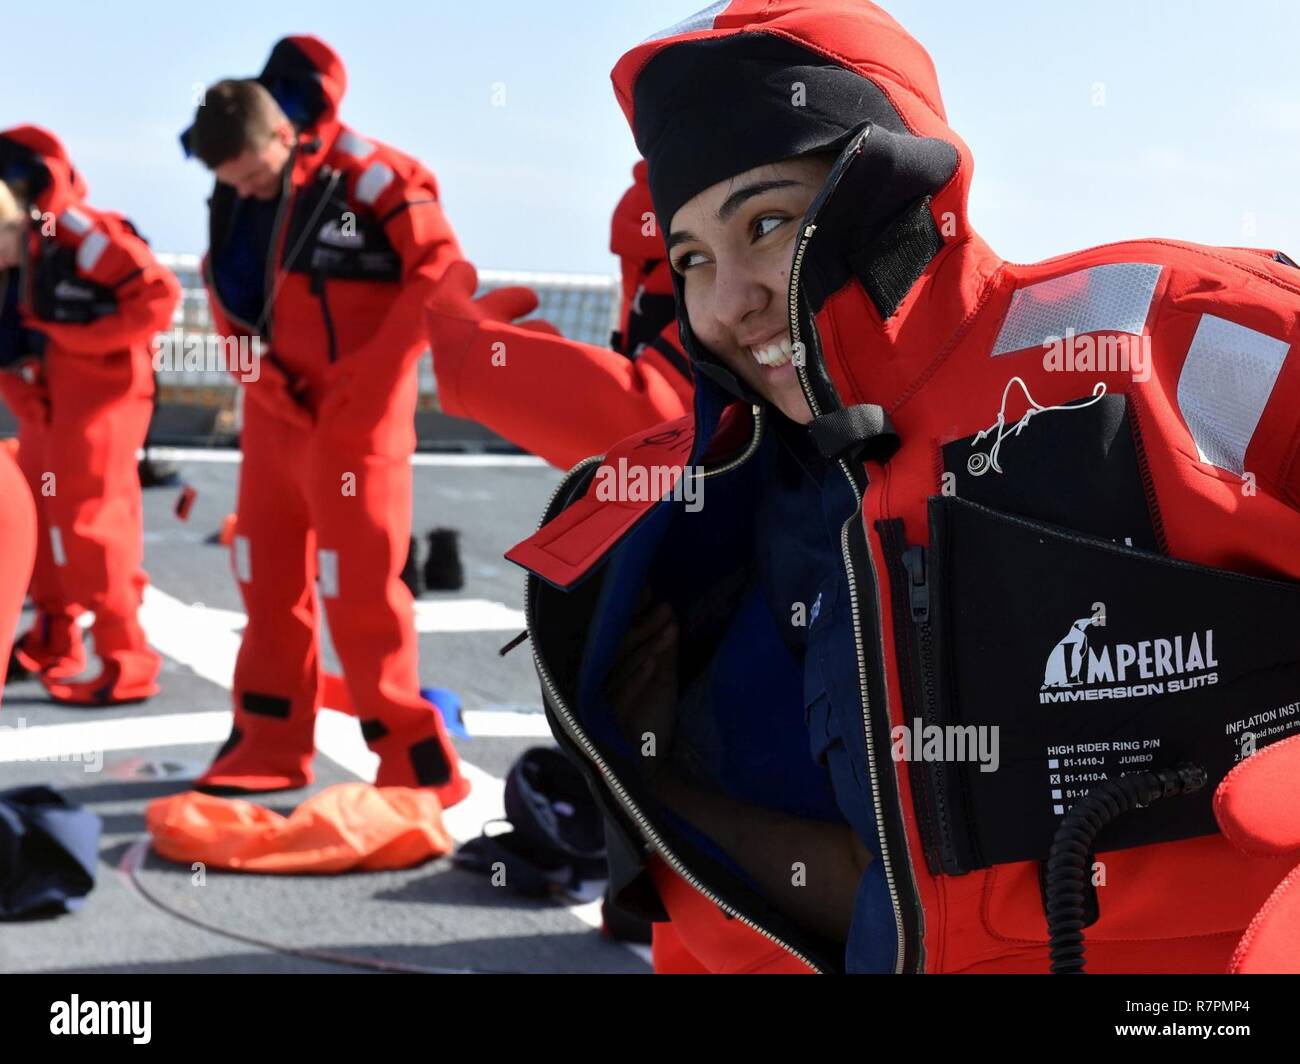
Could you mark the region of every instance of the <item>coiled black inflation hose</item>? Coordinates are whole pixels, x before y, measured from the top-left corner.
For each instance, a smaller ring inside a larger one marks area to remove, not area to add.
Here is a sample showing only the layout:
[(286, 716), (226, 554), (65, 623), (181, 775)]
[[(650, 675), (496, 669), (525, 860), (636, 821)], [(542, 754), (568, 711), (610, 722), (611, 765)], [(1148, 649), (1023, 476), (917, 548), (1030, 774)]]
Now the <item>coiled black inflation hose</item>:
[(1045, 909), (1048, 923), (1051, 974), (1085, 974), (1084, 944), (1085, 892), (1090, 870), (1090, 857), (1095, 838), (1104, 828), (1122, 815), (1164, 798), (1192, 793), (1201, 789), (1207, 782), (1206, 771), (1195, 764), (1185, 763), (1171, 769), (1127, 773), (1115, 779), (1103, 781), (1072, 807), (1059, 825), (1049, 852), (1045, 875)]

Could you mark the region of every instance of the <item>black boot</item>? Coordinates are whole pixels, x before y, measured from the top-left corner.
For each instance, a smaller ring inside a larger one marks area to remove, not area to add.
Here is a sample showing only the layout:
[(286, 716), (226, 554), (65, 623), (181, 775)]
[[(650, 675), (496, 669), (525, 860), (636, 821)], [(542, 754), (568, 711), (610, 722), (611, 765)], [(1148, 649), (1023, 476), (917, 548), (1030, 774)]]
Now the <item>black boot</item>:
[(147, 452), (138, 464), (138, 471), (141, 487), (147, 489), (157, 487), (171, 487), (180, 484), (179, 468), (174, 462), (151, 458)]
[(418, 562), (418, 542), (413, 535), (409, 540), (408, 553), (400, 577), (402, 581), (409, 588), (414, 598), (419, 598), (422, 592)]
[(426, 589), (432, 591), (456, 591), (464, 587), (464, 575), (458, 543), (459, 533), (454, 529), (438, 528), (428, 532), (429, 553), (423, 567), (424, 584)]

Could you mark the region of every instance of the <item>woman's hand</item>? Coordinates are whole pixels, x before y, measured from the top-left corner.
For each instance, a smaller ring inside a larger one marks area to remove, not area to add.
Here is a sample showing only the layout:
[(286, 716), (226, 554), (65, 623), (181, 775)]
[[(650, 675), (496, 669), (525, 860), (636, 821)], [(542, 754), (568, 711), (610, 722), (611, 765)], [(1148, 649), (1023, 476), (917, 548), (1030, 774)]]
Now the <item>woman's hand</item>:
[(670, 607), (665, 603), (650, 607), (647, 596), (643, 595), (641, 606), (621, 644), (606, 687), (620, 728), (630, 744), (643, 756), (646, 776), (655, 776), (656, 769), (667, 756), (672, 743), (678, 708), (677, 658), (678, 654), (678, 629)]

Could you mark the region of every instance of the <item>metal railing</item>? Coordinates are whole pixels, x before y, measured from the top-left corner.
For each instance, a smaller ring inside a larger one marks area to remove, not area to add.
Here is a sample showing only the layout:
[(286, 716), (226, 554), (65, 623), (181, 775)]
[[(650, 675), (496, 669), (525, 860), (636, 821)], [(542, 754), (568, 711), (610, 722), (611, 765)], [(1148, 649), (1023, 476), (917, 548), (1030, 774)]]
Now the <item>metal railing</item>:
[[(171, 444), (230, 444), (238, 435), (241, 418), (241, 394), (234, 377), (224, 371), (163, 365), (157, 368), (158, 404), (150, 439)], [(479, 270), (479, 293), (506, 286), (523, 285), (536, 291), (540, 306), (533, 316), (544, 318), (569, 338), (605, 347), (617, 322), (619, 284), (616, 276), (524, 271)], [(420, 395), (416, 427), (423, 447), (458, 446), (495, 446), (503, 443), (486, 431), (440, 413), (431, 357), (419, 361)], [(182, 287), (182, 299), (173, 317), (173, 329), (179, 329), (188, 345), (196, 335), (206, 344), (214, 336), (207, 296), (200, 274), (200, 259), (197, 255), (161, 253), (156, 258), (175, 273)]]
[[(618, 283), (614, 276), (520, 271), (480, 270), (480, 293), (505, 286), (524, 285), (537, 292), (540, 304), (535, 316), (550, 321), (565, 337), (603, 346), (607, 345), (616, 323)], [(187, 335), (211, 335), (212, 320), (200, 272), (198, 255), (158, 254), (157, 259), (174, 272), (181, 284), (183, 295), (172, 323)], [(164, 368), (157, 374), (161, 401), (208, 402), (221, 400), (236, 388), (232, 377), (207, 371)], [(420, 388), (423, 407), (436, 396), (436, 384), (430, 358), (420, 362)]]

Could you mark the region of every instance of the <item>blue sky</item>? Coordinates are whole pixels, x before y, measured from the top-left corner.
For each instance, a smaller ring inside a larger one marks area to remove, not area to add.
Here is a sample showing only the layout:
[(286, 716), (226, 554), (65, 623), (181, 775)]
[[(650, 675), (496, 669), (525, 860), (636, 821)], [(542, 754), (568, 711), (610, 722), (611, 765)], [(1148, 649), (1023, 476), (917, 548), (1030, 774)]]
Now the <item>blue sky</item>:
[[(201, 251), (206, 241), (204, 201), (211, 184), (200, 166), (181, 160), (175, 134), (189, 121), (195, 89), (222, 76), (256, 73), (275, 39), (288, 32), (316, 32), (341, 51), (352, 83), (342, 113), (353, 127), (419, 156), (438, 174), (447, 210), (469, 256), (485, 267), (609, 272), (608, 218), (627, 181), (635, 150), (609, 86), (608, 71), (626, 47), (703, 5), (702, 0), (576, 0), (548, 5), (522, 0), (416, 4), (386, 0), (223, 0), (213, 3), (65, 0), (56, 6), (24, 4), (7, 9), (0, 128), (31, 121), (50, 127), (64, 139), (91, 186), (93, 204), (128, 213), (161, 251)], [(1012, 260), (1030, 261), (1108, 240), (1157, 235), (1210, 243), (1279, 246), (1300, 259), (1300, 66), (1294, 62), (1300, 7), (1277, 0), (1093, 0), (1083, 3), (995, 0), (979, 5), (943, 0), (897, 0), (883, 5), (929, 49), (936, 62), (951, 122), (975, 150), (972, 221), (997, 250)], [(505, 87), (505, 107), (492, 106), (495, 84)]]

